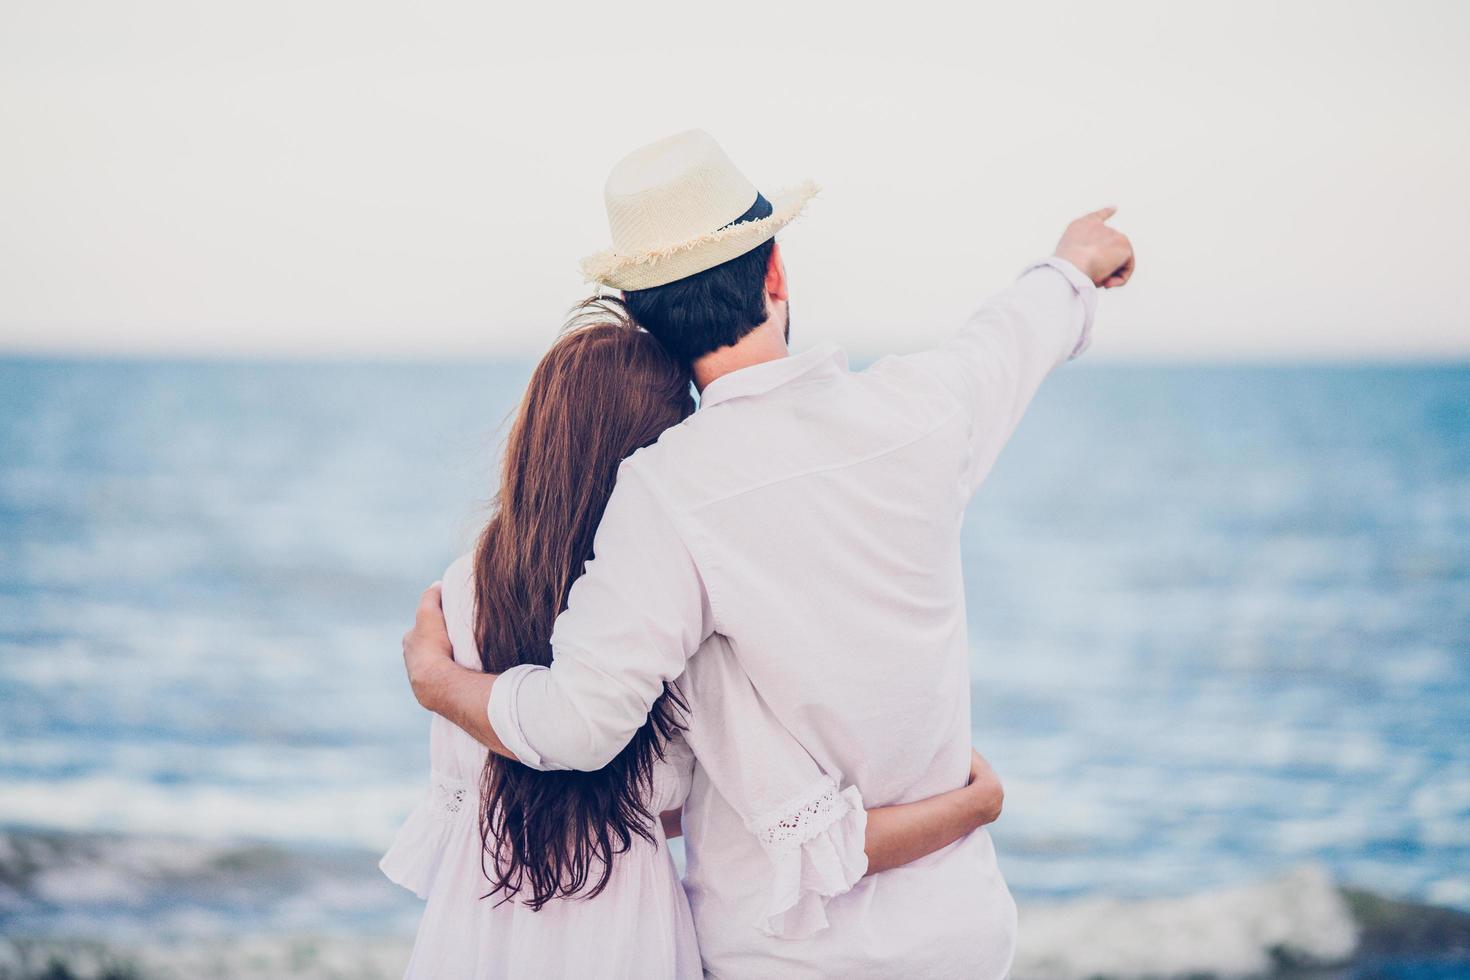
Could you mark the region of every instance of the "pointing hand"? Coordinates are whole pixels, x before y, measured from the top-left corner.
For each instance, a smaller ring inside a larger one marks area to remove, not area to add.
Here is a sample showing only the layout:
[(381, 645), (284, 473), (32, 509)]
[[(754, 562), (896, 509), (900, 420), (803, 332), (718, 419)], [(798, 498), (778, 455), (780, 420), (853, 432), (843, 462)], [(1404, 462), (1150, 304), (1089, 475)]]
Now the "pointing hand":
[(1116, 207), (1107, 207), (1078, 218), (1069, 224), (1056, 247), (1055, 256), (1069, 261), (1101, 288), (1115, 288), (1126, 284), (1132, 276), (1135, 263), (1132, 245), (1127, 236), (1105, 224), (1116, 211)]

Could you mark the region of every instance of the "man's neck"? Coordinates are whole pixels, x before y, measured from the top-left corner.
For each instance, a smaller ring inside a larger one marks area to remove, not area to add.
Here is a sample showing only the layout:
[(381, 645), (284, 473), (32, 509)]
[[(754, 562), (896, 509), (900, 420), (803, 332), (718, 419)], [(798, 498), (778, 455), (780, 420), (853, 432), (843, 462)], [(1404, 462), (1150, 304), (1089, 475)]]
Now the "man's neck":
[(734, 344), (720, 348), (697, 359), (692, 366), (693, 377), (697, 388), (702, 392), (710, 384), (721, 377), (747, 367), (785, 357), (789, 354), (783, 332), (769, 319)]

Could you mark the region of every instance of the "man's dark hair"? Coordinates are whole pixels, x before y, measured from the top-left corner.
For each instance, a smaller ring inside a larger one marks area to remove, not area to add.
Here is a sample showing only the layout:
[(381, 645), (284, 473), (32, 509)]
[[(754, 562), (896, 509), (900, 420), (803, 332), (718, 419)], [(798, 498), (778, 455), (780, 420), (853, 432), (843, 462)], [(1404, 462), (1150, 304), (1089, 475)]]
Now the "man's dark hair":
[(633, 320), (655, 337), (674, 358), (686, 366), (705, 354), (735, 343), (767, 319), (765, 277), (775, 239), (769, 239), (752, 250), (702, 272), (660, 286), (623, 292), (626, 307)]

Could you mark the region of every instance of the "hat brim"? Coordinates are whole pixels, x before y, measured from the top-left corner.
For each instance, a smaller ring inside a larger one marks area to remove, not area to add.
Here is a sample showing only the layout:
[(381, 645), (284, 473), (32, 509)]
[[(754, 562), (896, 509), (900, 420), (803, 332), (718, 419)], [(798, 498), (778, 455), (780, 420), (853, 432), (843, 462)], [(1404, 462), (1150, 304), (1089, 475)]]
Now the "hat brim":
[(783, 227), (799, 216), (820, 187), (810, 180), (768, 195), (773, 212), (764, 218), (730, 225), (686, 241), (661, 246), (634, 254), (621, 253), (608, 249), (582, 259), (581, 268), (586, 280), (622, 290), (638, 290), (663, 285), (714, 267), (749, 251), (771, 238)]

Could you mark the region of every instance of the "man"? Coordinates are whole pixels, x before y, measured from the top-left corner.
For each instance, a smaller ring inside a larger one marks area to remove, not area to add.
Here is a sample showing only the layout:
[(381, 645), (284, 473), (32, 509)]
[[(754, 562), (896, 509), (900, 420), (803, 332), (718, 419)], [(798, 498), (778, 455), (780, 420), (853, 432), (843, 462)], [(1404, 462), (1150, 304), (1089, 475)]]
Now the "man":
[(857, 374), (832, 347), (788, 355), (789, 283), (774, 235), (816, 190), (809, 184), (767, 201), (739, 172), (710, 137), (696, 130), (636, 150), (616, 166), (605, 189), (614, 247), (583, 264), (593, 278), (622, 291), (633, 318), (689, 364), (702, 397), (700, 411), (624, 462), (587, 566), (554, 630), (552, 667), (522, 666), (495, 677), (454, 665), (432, 590), (403, 649), (415, 696), (501, 754), (540, 769), (599, 769), (642, 725), (653, 701), (710, 633), (722, 633), (766, 706), (844, 791), (799, 802), (777, 820), (777, 845), (798, 856), (784, 884), (784, 916), (803, 920), (796, 941), (761, 917), (770, 897), (752, 893), (750, 869), (772, 852), (769, 827), (747, 827), (698, 773), (685, 811), (690, 896), (706, 968), (715, 976), (1004, 977), (1014, 946), (1014, 909), (985, 830), (909, 865), (870, 877), (836, 872), (830, 829), (858, 796), (865, 808), (922, 799), (965, 784), (970, 765), (970, 685), (959, 538), (963, 511), (1046, 374), (1087, 346), (1097, 287), (1121, 287), (1133, 273), (1132, 246), (1106, 224), (1109, 208), (1069, 225), (1056, 250), (978, 311), (954, 339), (935, 350), (885, 359)]

